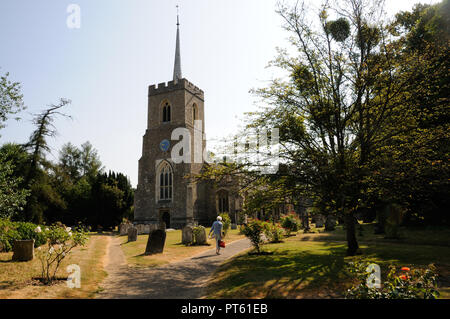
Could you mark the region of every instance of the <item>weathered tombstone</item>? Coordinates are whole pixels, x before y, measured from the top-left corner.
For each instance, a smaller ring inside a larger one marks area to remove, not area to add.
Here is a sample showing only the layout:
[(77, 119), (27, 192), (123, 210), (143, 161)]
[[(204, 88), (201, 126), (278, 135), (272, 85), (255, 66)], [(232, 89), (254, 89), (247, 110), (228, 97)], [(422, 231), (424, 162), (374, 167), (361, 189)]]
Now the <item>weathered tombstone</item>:
[(130, 227), (128, 230), (128, 242), (132, 242), (137, 241), (138, 231), (139, 230), (135, 227)]
[(232, 223), (231, 225), (231, 229), (233, 230), (237, 229), (237, 224)]
[(334, 231), (336, 226), (336, 221), (333, 216), (327, 216), (325, 223), (325, 231)]
[(182, 231), (182, 243), (186, 245), (192, 244), (193, 240), (193, 227), (189, 225), (188, 225), (184, 227)]
[(323, 227), (324, 225), (324, 221), (322, 216), (320, 215), (318, 216), (316, 216), (315, 220), (315, 224), (317, 228)]
[(131, 223), (127, 222), (123, 223), (122, 222), (119, 226), (119, 234), (122, 236), (124, 236), (128, 234), (128, 229), (133, 226)]
[(12, 260), (17, 261), (29, 261), (33, 259), (34, 257), (34, 239), (30, 240), (15, 240), (14, 243)]
[(145, 255), (149, 255), (153, 254), (162, 253), (164, 248), (166, 237), (166, 233), (164, 230), (158, 229), (150, 232), (146, 248)]
[(203, 245), (207, 244), (207, 240), (206, 231), (204, 227), (203, 226), (199, 226), (195, 228), (194, 233), (195, 241), (194, 239), (195, 244), (199, 245)]

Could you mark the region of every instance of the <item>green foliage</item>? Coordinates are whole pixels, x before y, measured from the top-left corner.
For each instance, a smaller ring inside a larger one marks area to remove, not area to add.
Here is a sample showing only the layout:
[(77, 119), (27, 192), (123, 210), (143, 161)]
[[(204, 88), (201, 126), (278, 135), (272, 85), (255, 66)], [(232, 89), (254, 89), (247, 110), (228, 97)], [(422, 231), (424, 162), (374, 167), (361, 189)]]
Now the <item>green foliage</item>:
[(5, 127), (4, 123), (8, 120), (10, 115), (18, 113), (26, 108), (23, 102), (23, 96), (21, 93), (21, 88), (20, 83), (16, 82), (12, 82), (8, 79), (9, 73), (5, 73), (7, 74), (0, 76), (0, 129)]
[(257, 252), (260, 253), (261, 251), (261, 246), (263, 245), (263, 241), (262, 236), (267, 227), (266, 223), (259, 220), (252, 220), (248, 223), (243, 225), (242, 229), (241, 227), (241, 232), (250, 240), (252, 245)]
[(0, 246), (4, 251), (8, 251), (12, 250), (13, 246), (15, 240), (28, 240), (35, 239), (34, 247), (38, 247), (46, 243), (46, 236), (42, 233), (38, 233), (35, 231), (39, 225), (27, 222), (14, 222), (8, 219), (0, 219)]
[(350, 33), (350, 25), (347, 19), (343, 18), (340, 18), (334, 21), (330, 21), (326, 23), (325, 30), (327, 33), (331, 34), (334, 40), (340, 42), (342, 42), (349, 37)]
[(35, 231), (38, 226), (35, 224), (27, 222), (18, 222), (14, 223), (15, 230), (16, 230), (18, 234), (18, 236), (17, 240), (29, 240), (33, 239), (35, 240), (34, 247), (38, 247), (46, 243), (46, 238), (44, 234), (42, 233), (35, 232)]
[(6, 159), (4, 154), (0, 152), (0, 218), (6, 218), (13, 217), (23, 210), (26, 203), (26, 199), (29, 194), (28, 191), (19, 187), (22, 180), (20, 177), (14, 176), (14, 164)]
[(225, 235), (226, 236), (230, 228), (231, 224), (231, 219), (228, 213), (222, 213), (218, 215), (223, 218), (222, 219), (223, 228), (222, 230)]
[(300, 226), (300, 222), (295, 214), (290, 214), (283, 216), (281, 219), (281, 225), (284, 229), (286, 234), (286, 236), (290, 236), (292, 232), (296, 232), (299, 230)]
[(265, 236), (268, 238), (271, 243), (278, 243), (282, 242), (284, 238), (283, 229), (279, 224), (267, 223), (264, 232)]
[(199, 244), (199, 242), (198, 237), (199, 239), (201, 235), (205, 233), (205, 227), (200, 225), (193, 228), (193, 244), (195, 245)]
[(382, 284), (380, 288), (370, 287), (367, 284), (370, 273), (366, 271), (369, 263), (365, 262), (355, 262), (350, 264), (348, 268), (349, 272), (354, 274), (359, 283), (347, 291), (346, 298), (353, 299), (436, 299), (439, 295), (437, 288), (437, 277), (434, 265), (430, 265), (425, 269), (414, 269), (412, 270), (408, 267), (403, 267), (399, 270), (393, 265), (389, 265), (389, 272), (386, 279)]
[(12, 250), (14, 240), (18, 240), (20, 237), (12, 222), (8, 219), (4, 219), (0, 218), (0, 251), (5, 251), (7, 252)]

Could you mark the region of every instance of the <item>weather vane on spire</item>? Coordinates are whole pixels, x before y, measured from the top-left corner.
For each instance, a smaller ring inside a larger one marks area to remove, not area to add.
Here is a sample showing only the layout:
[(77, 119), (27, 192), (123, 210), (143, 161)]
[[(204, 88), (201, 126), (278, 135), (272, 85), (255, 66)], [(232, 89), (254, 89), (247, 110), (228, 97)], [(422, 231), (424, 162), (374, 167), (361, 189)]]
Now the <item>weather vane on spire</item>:
[(178, 4), (176, 5), (177, 11), (177, 26), (181, 25), (179, 23), (179, 5)]

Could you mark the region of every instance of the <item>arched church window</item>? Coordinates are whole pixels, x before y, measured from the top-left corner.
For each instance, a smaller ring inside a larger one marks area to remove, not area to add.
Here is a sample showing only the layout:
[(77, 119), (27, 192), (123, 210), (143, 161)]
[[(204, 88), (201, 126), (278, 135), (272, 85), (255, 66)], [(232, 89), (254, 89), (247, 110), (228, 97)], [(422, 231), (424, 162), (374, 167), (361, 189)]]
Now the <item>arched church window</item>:
[(218, 192), (218, 205), (219, 213), (229, 212), (229, 205), (228, 192), (223, 190)]
[(163, 123), (166, 123), (171, 121), (171, 107), (169, 103), (167, 101), (163, 107), (162, 118)]
[(171, 166), (167, 163), (163, 163), (165, 164), (162, 164), (159, 170), (159, 199), (162, 200), (170, 200), (172, 199), (173, 191), (173, 174)]

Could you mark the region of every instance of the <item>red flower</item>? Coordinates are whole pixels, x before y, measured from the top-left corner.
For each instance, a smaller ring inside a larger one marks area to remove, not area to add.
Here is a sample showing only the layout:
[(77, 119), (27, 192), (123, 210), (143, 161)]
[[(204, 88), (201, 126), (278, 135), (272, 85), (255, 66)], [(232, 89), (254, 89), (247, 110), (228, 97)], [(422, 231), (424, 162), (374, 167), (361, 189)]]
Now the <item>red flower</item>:
[(398, 277), (403, 280), (408, 280), (406, 279), (410, 278), (405, 275), (402, 275)]
[(410, 268), (406, 267), (402, 267), (401, 270), (404, 271), (408, 271), (406, 272), (410, 271)]

